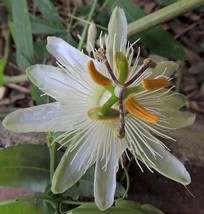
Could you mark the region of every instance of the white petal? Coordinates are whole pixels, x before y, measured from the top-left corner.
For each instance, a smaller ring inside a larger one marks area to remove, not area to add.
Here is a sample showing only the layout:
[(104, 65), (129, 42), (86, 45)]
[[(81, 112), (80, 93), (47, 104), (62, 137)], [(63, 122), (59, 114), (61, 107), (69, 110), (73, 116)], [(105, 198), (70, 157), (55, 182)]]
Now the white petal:
[(107, 165), (107, 168), (105, 167), (106, 161), (105, 159), (101, 160), (98, 160), (96, 163), (95, 173), (94, 184), (94, 190), (95, 202), (97, 206), (100, 210), (104, 210), (107, 209), (112, 206), (113, 202), (114, 202), (114, 198), (116, 186), (116, 174), (118, 163), (118, 159), (115, 154), (116, 154), (114, 149), (113, 147), (111, 156), (109, 161)]
[(175, 93), (166, 89), (161, 89), (158, 91), (146, 91), (145, 93), (138, 95), (140, 96), (136, 95), (135, 97), (142, 106), (149, 108), (153, 107), (166, 108), (179, 109), (185, 105), (186, 101), (186, 96), (182, 95), (184, 94)]
[(127, 40), (127, 35), (128, 31), (127, 26), (127, 22), (125, 14), (123, 9), (119, 7), (115, 7), (112, 13), (109, 23), (108, 28), (109, 40), (107, 50), (108, 57), (111, 65), (113, 65), (113, 56), (114, 52), (120, 51), (124, 51), (125, 50), (120, 50), (121, 48), (121, 44), (124, 43), (123, 46), (125, 47)]
[[(152, 73), (149, 78), (153, 78), (163, 74), (163, 72), (165, 76), (171, 77), (174, 73), (179, 68), (178, 64), (172, 61), (163, 61), (158, 63), (157, 63), (156, 67), (153, 69), (149, 69), (153, 72)], [(165, 70), (165, 74), (164, 72)]]
[(69, 112), (63, 111), (61, 109), (59, 103), (54, 103), (42, 105), (41, 105), (24, 109), (21, 109), (13, 112), (6, 116), (6, 117), (3, 122), (3, 125), (8, 129), (14, 132), (19, 132), (23, 133), (30, 132), (38, 132), (59, 131), (68, 131), (68, 130), (73, 127), (69, 124), (69, 116), (70, 116)]
[(165, 122), (159, 121), (158, 123), (163, 125), (164, 126), (168, 128), (176, 128), (174, 129), (183, 128), (192, 125), (194, 123), (196, 116), (195, 114), (185, 111), (181, 111), (172, 109), (164, 108), (165, 109), (161, 110), (160, 111), (163, 116), (165, 116)]
[[(165, 107), (176, 109), (179, 109), (185, 105), (186, 101), (186, 96), (182, 95), (184, 94), (174, 93), (171, 92), (167, 94), (167, 96), (170, 95), (170, 97), (168, 98), (165, 96), (164, 95), (163, 103)], [(162, 97), (161, 98), (162, 100)]]
[[(163, 175), (184, 185), (188, 185), (191, 181), (191, 179), (189, 174), (182, 163), (177, 159), (169, 152), (160, 145), (155, 143), (151, 141), (148, 142), (148, 143), (154, 151), (155, 150), (159, 155), (160, 153), (161, 157), (156, 154), (156, 155), (155, 159), (150, 152), (150, 150), (145, 146), (141, 142), (141, 145), (144, 151), (148, 157), (153, 163), (154, 164), (153, 166), (150, 162), (149, 166), (157, 171)], [(146, 159), (145, 155), (143, 158)]]
[(57, 193), (61, 193), (63, 192), (75, 184), (82, 176), (86, 171), (95, 161), (93, 158), (92, 162), (87, 163), (89, 159), (91, 154), (87, 153), (87, 149), (89, 146), (89, 141), (87, 141), (81, 145), (81, 144), (74, 149), (74, 150), (70, 152), (68, 147), (67, 152), (63, 155), (63, 156), (54, 174), (52, 182), (52, 191), (57, 194)]
[(48, 43), (47, 46), (47, 50), (60, 62), (67, 68), (71, 65), (72, 67), (76, 67), (82, 70), (86, 69), (87, 65), (87, 62), (92, 59), (83, 53), (72, 46), (68, 44), (68, 43), (61, 39), (56, 37), (50, 37), (50, 35), (47, 39)]
[(115, 51), (120, 51), (121, 43), (122, 40), (126, 40), (128, 31), (127, 26), (127, 22), (124, 10), (123, 9), (119, 7), (115, 7), (112, 13), (108, 26), (108, 32), (110, 37), (110, 41), (113, 42), (115, 38)]
[(70, 94), (70, 88), (74, 88), (77, 86), (76, 85), (63, 70), (57, 67), (52, 66), (48, 65), (36, 65), (29, 67), (26, 71), (31, 81), (37, 86), (44, 92), (48, 95), (52, 97), (57, 100), (64, 100), (68, 99), (68, 94)]

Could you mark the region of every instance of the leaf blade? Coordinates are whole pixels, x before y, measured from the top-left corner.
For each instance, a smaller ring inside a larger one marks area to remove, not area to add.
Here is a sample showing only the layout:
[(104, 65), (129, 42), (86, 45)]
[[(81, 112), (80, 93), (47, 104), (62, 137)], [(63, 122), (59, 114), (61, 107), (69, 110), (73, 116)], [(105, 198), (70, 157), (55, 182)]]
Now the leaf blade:
[(30, 14), (31, 23), (32, 31), (33, 34), (39, 34), (43, 33), (52, 34), (61, 33), (65, 32), (66, 29), (65, 28), (54, 24), (44, 20), (32, 14)]
[(34, 204), (22, 203), (16, 203), (14, 204), (7, 205), (3, 206), (0, 206), (0, 213), (9, 214), (13, 213), (18, 214), (25, 214), (30, 213), (28, 214), (44, 213), (43, 210), (44, 212), (42, 205), (40, 204), (32, 205)]
[(14, 33), (15, 38), (14, 40), (16, 45), (17, 53), (17, 63), (20, 68), (24, 69), (29, 66), (29, 65), (34, 63), (34, 52), (32, 35), (30, 19), (28, 9), (27, 1), (25, 0), (18, 1), (14, 0), (12, 0), (12, 17), (14, 25)]
[(39, 192), (43, 192), (49, 183), (50, 182), (49, 177), (49, 153), (47, 147), (44, 145), (35, 145), (29, 144), (31, 145), (20, 145), (12, 147), (7, 148), (0, 151), (0, 169), (1, 173), (0, 180), (0, 186), (7, 186), (22, 187), (30, 189)]
[(50, 0), (35, 0), (35, 3), (45, 19), (50, 22), (60, 27), (61, 26), (62, 28), (63, 24), (62, 21), (56, 9)]

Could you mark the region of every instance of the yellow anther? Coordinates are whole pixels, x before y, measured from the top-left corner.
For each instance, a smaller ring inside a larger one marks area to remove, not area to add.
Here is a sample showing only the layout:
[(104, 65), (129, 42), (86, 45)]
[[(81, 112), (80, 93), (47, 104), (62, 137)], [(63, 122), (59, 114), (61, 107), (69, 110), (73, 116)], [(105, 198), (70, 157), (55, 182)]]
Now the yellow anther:
[(143, 65), (148, 66), (150, 68), (155, 68), (156, 67), (156, 63), (149, 58), (143, 60)]
[(150, 79), (144, 79), (142, 82), (144, 89), (149, 90), (155, 90), (169, 86), (169, 81), (165, 78), (152, 79), (148, 78)]
[(87, 65), (88, 71), (91, 77), (94, 82), (105, 87), (111, 86), (112, 84), (112, 80), (108, 78), (103, 75), (96, 69), (94, 64), (93, 61), (90, 60)]
[(88, 115), (90, 119), (95, 120), (114, 120), (119, 118), (119, 111), (115, 109), (112, 108), (107, 111), (105, 115), (101, 115), (100, 112), (101, 107), (98, 107), (91, 109), (88, 111)]
[(102, 61), (103, 60), (106, 53), (106, 51), (104, 49), (100, 48), (95, 52), (93, 54), (95, 59), (98, 59), (96, 60)]
[(151, 123), (156, 123), (159, 119), (160, 118), (156, 115), (150, 112), (140, 105), (133, 97), (130, 97), (125, 100), (125, 106), (126, 108), (130, 113), (144, 121)]

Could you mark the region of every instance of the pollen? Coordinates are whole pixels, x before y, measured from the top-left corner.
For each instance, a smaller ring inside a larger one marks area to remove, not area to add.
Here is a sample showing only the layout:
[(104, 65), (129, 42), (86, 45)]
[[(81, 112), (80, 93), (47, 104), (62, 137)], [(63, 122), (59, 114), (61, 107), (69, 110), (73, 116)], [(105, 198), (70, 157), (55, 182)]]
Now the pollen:
[(169, 85), (169, 81), (165, 78), (160, 78), (156, 79), (146, 78), (148, 79), (144, 79), (142, 82), (144, 89), (149, 90), (156, 90), (161, 88), (168, 87)]
[(101, 74), (96, 68), (92, 60), (90, 60), (87, 65), (88, 71), (91, 77), (94, 82), (105, 87), (108, 87), (112, 85), (112, 80)]
[(159, 119), (160, 118), (156, 115), (150, 112), (139, 104), (133, 97), (130, 97), (125, 100), (125, 106), (128, 111), (135, 116), (144, 121), (151, 123), (156, 123)]

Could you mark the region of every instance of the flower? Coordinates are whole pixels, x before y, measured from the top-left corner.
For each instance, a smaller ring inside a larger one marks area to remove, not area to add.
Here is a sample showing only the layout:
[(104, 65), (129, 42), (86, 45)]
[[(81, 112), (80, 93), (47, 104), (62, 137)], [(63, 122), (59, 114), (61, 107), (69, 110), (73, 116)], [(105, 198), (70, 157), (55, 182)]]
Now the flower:
[(95, 203), (102, 211), (113, 205), (116, 186), (116, 176), (119, 160), (122, 165), (122, 154), (129, 150), (142, 170), (138, 160), (142, 161), (150, 170), (154, 169), (165, 176), (185, 185), (190, 184), (190, 176), (181, 162), (174, 157), (166, 148), (164, 144), (154, 136), (171, 139), (166, 133), (166, 131), (184, 127), (192, 124), (196, 117), (189, 112), (179, 111), (185, 102), (184, 96), (165, 88), (169, 85), (170, 77), (178, 67), (175, 62), (163, 62), (156, 64), (147, 58), (140, 67), (138, 63), (139, 51), (137, 58), (133, 62), (133, 45), (127, 42), (127, 23), (124, 11), (116, 6), (111, 17), (108, 28), (108, 34), (105, 39), (105, 48), (101, 41), (100, 50), (93, 50), (96, 59), (91, 58), (73, 47), (61, 39), (54, 37), (48, 37), (47, 50), (57, 59), (59, 66), (55, 67), (50, 65), (34, 65), (27, 69), (27, 73), (31, 81), (36, 85), (46, 94), (54, 98), (56, 102), (15, 111), (7, 116), (3, 122), (5, 127), (15, 132), (64, 132), (57, 140), (66, 141), (67, 149), (55, 172), (52, 183), (52, 191), (60, 194), (77, 182), (90, 166), (95, 165), (94, 189)]

